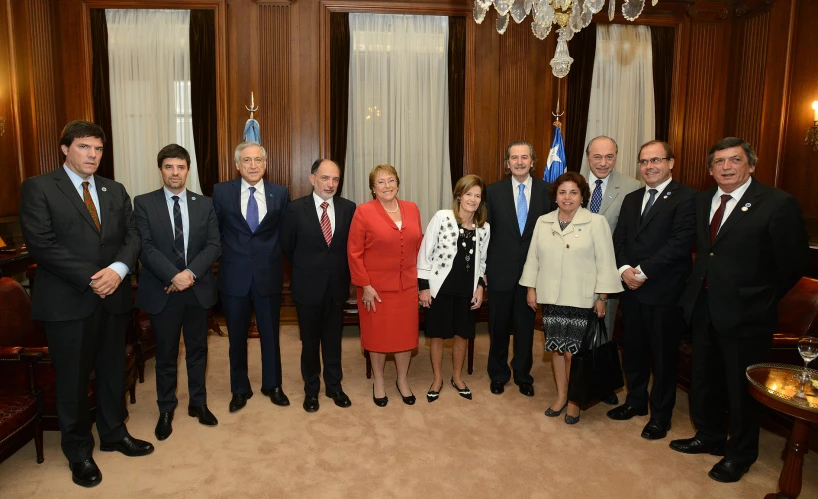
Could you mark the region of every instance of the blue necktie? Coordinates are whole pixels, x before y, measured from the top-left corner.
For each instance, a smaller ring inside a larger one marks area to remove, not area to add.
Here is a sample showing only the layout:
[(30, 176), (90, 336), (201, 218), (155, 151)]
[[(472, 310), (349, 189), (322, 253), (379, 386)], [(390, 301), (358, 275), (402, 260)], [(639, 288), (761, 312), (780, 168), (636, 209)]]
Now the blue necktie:
[(527, 216), (527, 212), (528, 210), (524, 191), (526, 186), (523, 184), (518, 185), (519, 193), (517, 199), (517, 217), (520, 234), (522, 235), (525, 227)]
[(596, 186), (592, 194), (590, 202), (590, 211), (593, 213), (599, 213), (601, 207), (602, 201), (602, 196), (601, 185), (604, 180), (599, 179), (595, 180)]
[(249, 196), (247, 205), (246, 214), (246, 220), (248, 224), (251, 231), (255, 232), (259, 224), (259, 214), (258, 205), (254, 195), (256, 188), (254, 187), (249, 187), (250, 196)]
[(649, 197), (642, 214), (641, 219), (643, 220), (644, 218), (650, 210), (654, 203), (656, 194), (658, 193), (657, 189), (648, 189)]

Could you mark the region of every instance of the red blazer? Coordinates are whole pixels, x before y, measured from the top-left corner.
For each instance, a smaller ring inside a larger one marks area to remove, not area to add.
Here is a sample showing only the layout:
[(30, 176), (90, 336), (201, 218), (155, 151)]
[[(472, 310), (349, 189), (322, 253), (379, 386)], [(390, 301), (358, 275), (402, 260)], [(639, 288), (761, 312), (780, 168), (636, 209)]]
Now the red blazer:
[(418, 252), (422, 241), (422, 230), (420, 213), (416, 204), (406, 201), (398, 200), (402, 221), (402, 227), (400, 231), (377, 199), (358, 206), (352, 221), (348, 241), (348, 258), (352, 284), (359, 287), (370, 285), (377, 291), (399, 291), (417, 286), (417, 272), (416, 265)]

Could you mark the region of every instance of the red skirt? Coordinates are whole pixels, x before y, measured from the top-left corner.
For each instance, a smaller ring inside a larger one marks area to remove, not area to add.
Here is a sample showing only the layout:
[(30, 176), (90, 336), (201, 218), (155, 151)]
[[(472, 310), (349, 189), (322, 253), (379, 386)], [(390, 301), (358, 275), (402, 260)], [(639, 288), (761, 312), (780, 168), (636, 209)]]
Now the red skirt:
[(414, 287), (400, 291), (379, 291), (378, 295), (383, 301), (374, 303), (378, 311), (373, 312), (367, 311), (361, 300), (363, 292), (362, 287), (357, 287), (357, 294), (361, 341), (362, 347), (370, 352), (385, 353), (401, 352), (415, 349), (418, 345), (418, 309), (418, 288)]

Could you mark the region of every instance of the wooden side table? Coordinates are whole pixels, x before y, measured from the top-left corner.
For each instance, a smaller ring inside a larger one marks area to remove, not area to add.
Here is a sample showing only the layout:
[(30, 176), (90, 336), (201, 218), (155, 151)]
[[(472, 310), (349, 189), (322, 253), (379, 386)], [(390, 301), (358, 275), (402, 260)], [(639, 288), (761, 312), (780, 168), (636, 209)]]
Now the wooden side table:
[[(794, 375), (800, 376), (805, 368), (792, 365), (782, 364), (764, 363), (749, 366), (746, 372), (752, 396), (766, 406), (793, 417), (794, 423), (787, 445), (787, 455), (779, 480), (780, 492), (766, 495), (764, 499), (789, 498), (796, 498), (801, 492), (803, 459), (808, 450), (808, 438), (810, 423), (818, 423), (818, 391), (808, 381), (803, 387), (806, 398), (794, 397), (801, 390), (802, 384)], [(807, 372), (812, 379), (818, 379), (818, 371), (807, 368)]]

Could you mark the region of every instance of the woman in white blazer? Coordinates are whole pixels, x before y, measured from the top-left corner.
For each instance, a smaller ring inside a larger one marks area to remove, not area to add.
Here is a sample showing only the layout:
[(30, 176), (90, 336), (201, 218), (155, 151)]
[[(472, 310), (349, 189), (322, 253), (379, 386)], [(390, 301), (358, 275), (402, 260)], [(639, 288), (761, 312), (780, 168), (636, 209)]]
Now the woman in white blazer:
[(546, 351), (553, 351), (552, 362), (557, 388), (557, 398), (544, 414), (556, 418), (566, 408), (565, 423), (572, 424), (579, 422), (580, 407), (567, 399), (571, 357), (578, 349), (593, 314), (600, 318), (605, 316), (607, 294), (621, 292), (622, 288), (616, 264), (610, 228), (605, 218), (586, 209), (591, 194), (585, 178), (574, 172), (566, 172), (550, 185), (552, 199), (556, 199), (557, 209), (540, 217), (537, 221), (521, 279), (520, 285), (528, 287), (527, 300), (529, 306), (536, 310), (537, 304), (542, 304)]
[(432, 402), (438, 399), (443, 384), (442, 363), (444, 339), (454, 338), (452, 358), (453, 369), (451, 383), (461, 397), (471, 400), (472, 394), (461, 378), (468, 340), (475, 338), (476, 311), (482, 304), (485, 283), (486, 255), (490, 234), (486, 208), (483, 202), (485, 182), (478, 175), (466, 175), (457, 182), (454, 189), (452, 210), (439, 210), (428, 224), (417, 259), (419, 302), (427, 309), (425, 315), (425, 336), (430, 339), (434, 380), (427, 394), (427, 401)]

